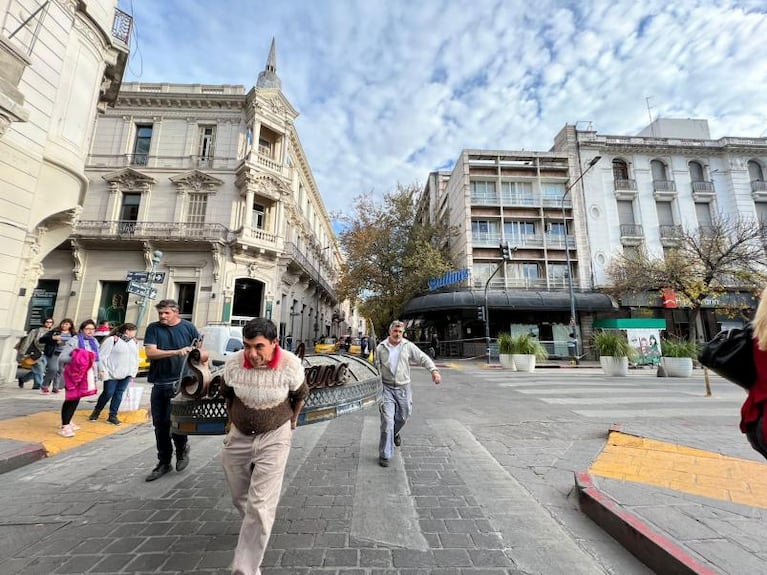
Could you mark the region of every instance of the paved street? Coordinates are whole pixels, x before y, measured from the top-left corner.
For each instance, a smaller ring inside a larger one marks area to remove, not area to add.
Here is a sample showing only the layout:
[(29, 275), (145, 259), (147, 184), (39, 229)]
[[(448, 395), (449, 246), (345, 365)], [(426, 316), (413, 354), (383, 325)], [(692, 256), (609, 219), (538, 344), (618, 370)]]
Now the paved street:
[[(652, 573), (579, 509), (573, 473), (587, 470), (604, 449), (609, 428), (617, 424), (623, 432), (669, 441), (757, 461), (736, 426), (743, 393), (734, 386), (714, 378), (714, 397), (705, 399), (701, 373), (688, 380), (657, 378), (654, 371), (632, 374), (627, 378), (605, 378), (598, 369), (540, 369), (532, 375), (485, 369), (479, 364), (470, 362), (443, 369), (444, 384), (434, 387), (423, 370), (415, 371), (415, 411), (391, 468), (377, 466), (378, 416), (374, 409), (297, 429), (277, 518), (263, 573), (414, 574), (604, 574), (635, 575)], [(0, 573), (227, 573), (240, 522), (229, 500), (218, 458), (221, 437), (192, 437), (192, 462), (188, 469), (146, 484), (143, 479), (155, 462), (151, 424), (133, 426), (2, 475), (0, 542)], [(764, 510), (595, 475), (594, 479), (607, 494), (619, 493), (627, 505), (668, 536), (684, 543), (712, 573), (764, 574), (766, 539), (755, 530)], [(2, 416), (7, 419), (9, 399), (2, 399)], [(741, 540), (747, 553), (730, 547)]]

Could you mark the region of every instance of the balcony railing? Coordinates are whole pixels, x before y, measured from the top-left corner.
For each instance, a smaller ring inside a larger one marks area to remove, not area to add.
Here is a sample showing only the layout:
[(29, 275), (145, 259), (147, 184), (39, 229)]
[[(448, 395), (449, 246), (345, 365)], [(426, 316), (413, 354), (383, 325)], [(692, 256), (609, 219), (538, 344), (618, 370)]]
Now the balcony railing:
[(575, 239), (573, 235), (568, 234), (566, 237), (561, 234), (557, 234), (548, 233), (546, 236), (546, 243), (548, 247), (553, 248), (565, 248), (565, 241), (567, 242), (567, 246), (571, 248), (575, 248)]
[(760, 180), (753, 180), (749, 183), (751, 183), (751, 188), (752, 192), (763, 193), (767, 192), (767, 182)]
[(88, 157), (87, 168), (106, 167), (112, 169), (132, 166), (150, 168), (166, 168), (183, 170), (200, 169), (219, 169), (224, 170), (236, 168), (242, 160), (234, 158), (192, 155), (186, 156), (159, 156), (141, 153), (137, 154), (106, 155), (94, 154)]
[(715, 190), (713, 182), (709, 181), (693, 181), (691, 184), (693, 193), (704, 194), (714, 194)]
[[(565, 289), (570, 286), (566, 277), (553, 277), (548, 279), (544, 278), (496, 278), (492, 280), (488, 286), (488, 290), (503, 290), (508, 288), (519, 289), (539, 290), (555, 288)], [(473, 288), (484, 288), (487, 277), (479, 277), (473, 278), (471, 283)], [(575, 287), (578, 285), (578, 279), (576, 275), (573, 279)]]
[(299, 248), (291, 242), (285, 242), (285, 254), (291, 258), (304, 272), (311, 280), (318, 281), (323, 290), (335, 301), (337, 297), (335, 289), (331, 287), (329, 283), (322, 277), (319, 271), (315, 266)]
[(472, 244), (475, 246), (489, 246), (498, 247), (501, 240), (501, 235), (497, 232), (472, 232)]
[(184, 241), (192, 240), (209, 241), (220, 241), (224, 242), (228, 240), (229, 231), (224, 225), (215, 223), (179, 222), (148, 222), (126, 221), (99, 221), (81, 220), (75, 224), (73, 233), (79, 237), (88, 238), (117, 239), (152, 239)]
[(680, 239), (683, 233), (683, 229), (681, 225), (660, 225), (659, 230), (661, 239)]
[(132, 26), (132, 17), (128, 14), (118, 9), (115, 9), (115, 14), (112, 29), (112, 36), (127, 45), (129, 44), (131, 28)]
[(666, 193), (673, 193), (677, 192), (675, 182), (670, 180), (653, 180), (653, 187), (655, 192)]
[(614, 188), (616, 191), (621, 190), (636, 191), (637, 187), (636, 186), (636, 181), (633, 179), (614, 179)]
[(635, 246), (641, 244), (644, 239), (644, 235), (642, 226), (638, 224), (620, 224), (620, 239), (623, 246)]

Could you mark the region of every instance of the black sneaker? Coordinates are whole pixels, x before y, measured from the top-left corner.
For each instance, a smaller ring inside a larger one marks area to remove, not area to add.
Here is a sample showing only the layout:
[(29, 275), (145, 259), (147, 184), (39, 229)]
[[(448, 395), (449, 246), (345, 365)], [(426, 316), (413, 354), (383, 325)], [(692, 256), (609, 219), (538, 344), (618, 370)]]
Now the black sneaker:
[(176, 471), (182, 471), (188, 466), (189, 462), (189, 455), (190, 449), (189, 445), (186, 445), (181, 453), (177, 453)]
[(146, 482), (151, 482), (172, 471), (172, 468), (170, 464), (163, 464), (159, 463), (145, 479)]
[(119, 419), (115, 416), (111, 415), (107, 418), (107, 422), (114, 425), (120, 425), (121, 423)]
[(389, 459), (383, 457), (379, 457), (379, 465), (382, 467), (388, 467), (389, 465)]
[(394, 441), (393, 439), (394, 444), (396, 447), (400, 447), (401, 445), (401, 437), (399, 433), (394, 436)]
[(89, 421), (97, 421), (99, 417), (100, 413), (100, 410), (97, 410), (95, 408), (89, 417)]

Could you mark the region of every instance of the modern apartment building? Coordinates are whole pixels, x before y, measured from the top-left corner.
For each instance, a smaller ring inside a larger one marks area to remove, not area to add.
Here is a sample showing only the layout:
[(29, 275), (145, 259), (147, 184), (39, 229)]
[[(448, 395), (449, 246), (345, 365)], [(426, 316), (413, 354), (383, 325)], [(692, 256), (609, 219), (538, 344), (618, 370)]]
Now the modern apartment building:
[(51, 313), (56, 304), (59, 313), (63, 312), (58, 293), (51, 290), (51, 271), (46, 269), (45, 260), (70, 234), (87, 188), (84, 164), (90, 149), (94, 118), (115, 101), (127, 59), (132, 18), (116, 8), (117, 0), (68, 1), (4, 0), (0, 5), (0, 261), (0, 382), (13, 381), (16, 371), (15, 344), (28, 328), (42, 325), (43, 314)]
[[(583, 274), (579, 254), (587, 253), (587, 234), (573, 218), (572, 190), (579, 173), (574, 176), (567, 153), (487, 150), (463, 150), (451, 172), (430, 173), (419, 202), (419, 218), (451, 226), (458, 233), (450, 240), (449, 251), (458, 280), (431, 294), (416, 298), (407, 305), (405, 315), (413, 320), (413, 324), (436, 330), (442, 341), (462, 341), (462, 356), (484, 350), (484, 322), (481, 317), (487, 304), (491, 337), (502, 331), (533, 333), (548, 344), (551, 354), (566, 355), (569, 333), (589, 325), (594, 312), (613, 309), (613, 302), (606, 295), (590, 292), (590, 276)], [(509, 261), (504, 264), (501, 244), (508, 245)], [(571, 309), (573, 302), (577, 310), (575, 325), (571, 325)]]
[[(657, 257), (677, 243), (682, 230), (707, 229), (719, 216), (767, 219), (767, 138), (727, 137), (711, 140), (707, 119), (658, 119), (635, 136), (603, 135), (591, 130), (580, 130), (571, 125), (565, 126), (555, 138), (554, 150), (569, 154), (573, 162), (600, 155), (600, 162), (584, 176), (578, 215), (587, 233), (582, 269), (590, 267), (591, 283), (598, 289), (606, 284), (606, 270), (616, 254), (641, 247)], [(663, 317), (676, 332), (685, 333), (687, 320), (684, 310), (672, 307), (665, 307), (660, 292), (653, 292), (621, 300), (621, 313), (626, 317)], [(754, 292), (741, 290), (735, 284), (731, 292), (706, 303), (703, 316), (703, 334), (709, 338), (724, 324), (741, 321), (728, 315), (723, 310), (755, 308)]]
[(42, 262), (56, 296), (55, 317), (93, 318), (100, 322), (140, 321), (140, 334), (147, 322), (157, 318), (152, 304), (165, 297), (178, 300), (182, 316), (201, 326), (214, 322), (240, 324), (255, 316), (269, 316), (280, 328), (280, 335), (307, 342), (326, 335), (356, 334), (358, 318), (337, 299), (334, 284), (341, 260), (331, 223), (295, 127), (297, 113), (280, 89), (274, 41), (265, 66), (251, 90), (237, 85), (124, 83), (115, 106), (97, 119), (86, 172), (88, 184), (82, 208), (68, 237)]

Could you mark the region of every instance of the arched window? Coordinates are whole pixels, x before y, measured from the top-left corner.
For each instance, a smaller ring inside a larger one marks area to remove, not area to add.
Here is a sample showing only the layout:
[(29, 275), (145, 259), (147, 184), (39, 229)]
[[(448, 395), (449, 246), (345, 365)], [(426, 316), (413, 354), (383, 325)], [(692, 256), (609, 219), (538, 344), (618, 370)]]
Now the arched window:
[(748, 163), (749, 180), (754, 181), (764, 181), (764, 177), (763, 170), (760, 164), (754, 160), (750, 160)]
[(613, 175), (615, 180), (629, 180), (628, 164), (623, 160), (619, 159), (614, 159), (612, 163), (613, 169)]
[(704, 181), (704, 174), (702, 165), (696, 161), (691, 161), (688, 166), (689, 166), (689, 171), (690, 177), (692, 182), (700, 182)]
[(652, 175), (654, 181), (668, 181), (666, 165), (659, 160), (652, 160), (650, 163)]

